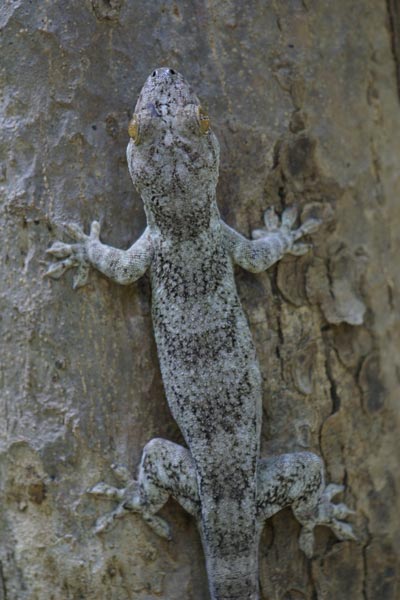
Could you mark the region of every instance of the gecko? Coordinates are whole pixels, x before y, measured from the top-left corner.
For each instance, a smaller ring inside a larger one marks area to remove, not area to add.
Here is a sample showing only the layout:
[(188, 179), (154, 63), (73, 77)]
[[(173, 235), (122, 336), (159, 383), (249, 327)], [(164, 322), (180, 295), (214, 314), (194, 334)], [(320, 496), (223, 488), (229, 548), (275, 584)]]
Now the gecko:
[(333, 503), (331, 499), (345, 488), (335, 484), (325, 484), (323, 459), (311, 452), (297, 452), (264, 458), (259, 457), (262, 410), (262, 380), (250, 329), (237, 292), (234, 275), (235, 264), (252, 273), (263, 272), (288, 253), (299, 256), (309, 251), (309, 245), (299, 240), (317, 229), (321, 222), (309, 218), (296, 229), (297, 209), (293, 206), (283, 211), (280, 219), (272, 207), (264, 213), (264, 228), (253, 231), (253, 239), (248, 239), (230, 227), (221, 219), (215, 198), (219, 167), (219, 145), (208, 116), (188, 82), (175, 70), (164, 67), (153, 70), (140, 92), (128, 130), (127, 160), (132, 182), (142, 197), (148, 225), (139, 239), (126, 251), (111, 247), (100, 242), (100, 224), (94, 220), (88, 236), (76, 223), (64, 226), (74, 243), (56, 241), (47, 251), (56, 259), (46, 274), (57, 280), (69, 269), (77, 268), (73, 287), (85, 286), (92, 267), (120, 285), (132, 284), (149, 271), (152, 293), (152, 320), (162, 378), (169, 408), (183, 435), (186, 447), (161, 438), (152, 439), (145, 445), (136, 479), (123, 466), (113, 466), (122, 488), (99, 482), (88, 490), (91, 494), (117, 502), (115, 509), (99, 518), (96, 525), (97, 532), (105, 532), (122, 517), (131, 513), (139, 514), (156, 533), (166, 539), (172, 538), (169, 524), (157, 514), (171, 496), (196, 519), (204, 551), (211, 600), (255, 600), (259, 598), (258, 557), (260, 534), (265, 520), (288, 505), (301, 525), (299, 544), (308, 557), (313, 556), (314, 526), (326, 525), (341, 539), (354, 539), (352, 527), (345, 519), (352, 512), (346, 505)]

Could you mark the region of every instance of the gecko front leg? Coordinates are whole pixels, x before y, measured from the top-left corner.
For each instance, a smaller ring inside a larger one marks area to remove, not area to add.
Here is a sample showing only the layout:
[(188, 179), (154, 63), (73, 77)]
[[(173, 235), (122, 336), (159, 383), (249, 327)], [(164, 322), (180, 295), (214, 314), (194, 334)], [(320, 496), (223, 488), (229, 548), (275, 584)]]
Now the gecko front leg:
[(130, 513), (139, 513), (149, 526), (160, 536), (166, 539), (171, 539), (170, 527), (167, 522), (156, 514), (164, 505), (171, 496), (190, 514), (198, 519), (200, 515), (200, 503), (198, 493), (195, 466), (189, 451), (181, 446), (163, 439), (155, 438), (144, 447), (137, 480), (132, 479), (126, 469), (119, 467), (114, 467), (115, 474), (126, 484), (124, 488), (117, 488), (102, 482), (97, 484), (88, 490), (90, 494), (99, 497), (120, 502), (115, 509), (97, 521), (96, 526), (96, 532), (101, 533), (107, 531), (114, 526), (116, 521)]
[(285, 210), (280, 221), (273, 208), (268, 209), (264, 214), (265, 229), (257, 229), (252, 232), (253, 240), (249, 240), (223, 222), (224, 241), (234, 262), (250, 272), (256, 273), (267, 269), (282, 258), (286, 253), (298, 256), (305, 254), (309, 249), (309, 245), (302, 243), (297, 243), (300, 238), (315, 231), (322, 223), (316, 219), (309, 219), (297, 229), (293, 230), (292, 228), (297, 218), (297, 210), (294, 206)]
[(313, 555), (314, 541), (314, 528), (319, 525), (328, 526), (340, 540), (356, 540), (351, 525), (342, 520), (354, 513), (344, 503), (336, 504), (331, 502), (332, 498), (344, 490), (343, 486), (333, 484), (325, 485), (323, 460), (312, 452), (299, 452), (290, 454), (285, 454), (266, 459), (260, 460), (258, 472), (258, 505), (259, 517), (261, 521), (268, 519), (284, 507), (290, 506), (294, 515), (302, 527), (299, 539), (299, 546), (310, 559)]
[(66, 232), (76, 243), (71, 244), (57, 241), (46, 252), (59, 260), (50, 266), (45, 275), (55, 279), (60, 278), (68, 269), (76, 267), (77, 271), (73, 285), (74, 289), (83, 286), (87, 283), (90, 266), (94, 267), (106, 276), (116, 282), (124, 285), (132, 283), (141, 277), (150, 266), (153, 255), (153, 248), (148, 228), (141, 236), (128, 250), (122, 250), (100, 243), (100, 224), (95, 220), (91, 225), (90, 234), (86, 235), (81, 228), (73, 224), (63, 226)]

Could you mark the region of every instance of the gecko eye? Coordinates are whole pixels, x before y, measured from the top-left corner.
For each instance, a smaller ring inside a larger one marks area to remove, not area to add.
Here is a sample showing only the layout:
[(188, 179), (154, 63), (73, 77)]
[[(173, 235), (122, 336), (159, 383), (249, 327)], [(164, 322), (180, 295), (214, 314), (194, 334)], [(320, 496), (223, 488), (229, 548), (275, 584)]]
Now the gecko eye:
[(140, 141), (139, 130), (139, 121), (138, 117), (135, 113), (129, 123), (128, 130), (129, 135), (133, 140), (136, 145), (138, 145)]
[(201, 106), (198, 106), (196, 110), (197, 114), (197, 118), (199, 125), (201, 133), (205, 134), (209, 131), (210, 127), (210, 120), (208, 115)]

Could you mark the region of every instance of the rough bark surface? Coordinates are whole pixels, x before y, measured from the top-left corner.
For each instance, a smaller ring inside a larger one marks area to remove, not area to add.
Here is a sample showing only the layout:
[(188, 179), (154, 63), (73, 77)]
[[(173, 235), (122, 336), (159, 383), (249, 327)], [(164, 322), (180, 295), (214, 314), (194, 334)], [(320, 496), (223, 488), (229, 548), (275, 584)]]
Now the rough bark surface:
[(27, 0), (5, 1), (0, 9), (1, 46), (1, 233), (0, 590), (0, 600), (129, 599), (207, 600), (208, 594), (200, 541), (192, 520), (172, 501), (164, 512), (175, 528), (173, 542), (160, 541), (136, 515), (125, 519), (107, 536), (93, 535), (93, 522), (109, 508), (84, 493), (87, 488), (102, 479), (114, 483), (110, 463), (124, 463), (134, 472), (146, 441), (157, 436), (183, 442), (164, 399), (149, 311), (149, 287), (145, 280), (124, 289), (93, 272), (90, 285), (74, 293), (68, 277), (57, 283), (42, 279), (45, 249), (60, 236), (59, 223), (71, 220), (86, 226), (96, 218), (102, 222), (103, 241), (126, 249), (144, 228), (144, 212), (131, 184), (125, 157), (127, 123), (143, 81), (154, 67), (168, 65), (186, 74), (208, 109), (221, 146), (220, 207), (225, 220), (245, 234), (260, 226), (263, 208), (295, 203), (325, 220), (312, 253), (301, 258), (285, 258), (278, 267), (257, 276), (238, 271), (239, 290), (254, 336), (264, 378), (263, 455), (309, 449), (325, 458), (329, 480), (348, 486), (343, 500), (357, 512), (353, 520), (361, 541), (340, 543), (324, 528), (317, 531), (317, 556), (308, 562), (296, 545), (299, 527), (289, 511), (282, 511), (268, 523), (262, 536), (260, 572), (264, 600), (396, 600), (399, 596), (398, 570), (400, 517), (398, 464), (400, 356), (399, 349), (400, 136), (400, 108), (397, 86), (395, 2), (367, 0), (358, 3), (302, 1), (237, 3), (206, 0), (177, 2), (104, 0), (32, 3)]

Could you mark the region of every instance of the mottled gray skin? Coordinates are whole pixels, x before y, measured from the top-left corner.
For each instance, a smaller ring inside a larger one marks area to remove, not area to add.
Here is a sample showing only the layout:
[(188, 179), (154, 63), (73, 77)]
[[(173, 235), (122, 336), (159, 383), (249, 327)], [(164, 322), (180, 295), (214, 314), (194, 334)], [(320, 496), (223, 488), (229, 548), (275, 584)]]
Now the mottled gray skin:
[(197, 520), (204, 547), (211, 597), (215, 600), (258, 599), (258, 556), (259, 536), (264, 520), (289, 505), (303, 527), (299, 543), (308, 556), (312, 555), (313, 529), (317, 524), (327, 524), (342, 538), (352, 538), (351, 526), (336, 519), (348, 516), (347, 506), (331, 504), (331, 497), (343, 489), (339, 486), (325, 486), (322, 461), (315, 454), (304, 452), (259, 460), (261, 417), (261, 376), (250, 331), (237, 294), (233, 269), (235, 263), (252, 272), (264, 271), (287, 253), (302, 254), (308, 250), (307, 245), (294, 243), (303, 235), (312, 232), (319, 224), (311, 219), (296, 230), (291, 229), (297, 216), (294, 208), (284, 211), (281, 224), (272, 209), (265, 214), (265, 229), (254, 232), (255, 241), (248, 240), (230, 228), (221, 220), (216, 202), (219, 150), (217, 139), (198, 111), (199, 101), (181, 75), (164, 67), (153, 72), (144, 84), (135, 109), (135, 131), (126, 151), (132, 181), (142, 195), (148, 226), (140, 239), (127, 251), (111, 248), (99, 242), (99, 225), (93, 222), (89, 237), (74, 225), (68, 231), (79, 242), (73, 245), (56, 242), (49, 252), (60, 260), (49, 269), (49, 276), (60, 277), (68, 267), (78, 266), (75, 287), (86, 283), (89, 267), (93, 266), (110, 278), (122, 284), (134, 282), (149, 269), (152, 287), (152, 317), (163, 381), (170, 409), (183, 434), (188, 450), (161, 438), (152, 440), (144, 449), (137, 482), (121, 468), (115, 468), (126, 485), (119, 490), (101, 482), (89, 491), (94, 494), (121, 501), (116, 509), (97, 523), (97, 530), (104, 531), (128, 511), (138, 512), (159, 535), (169, 538), (169, 527), (156, 513), (172, 494)]

